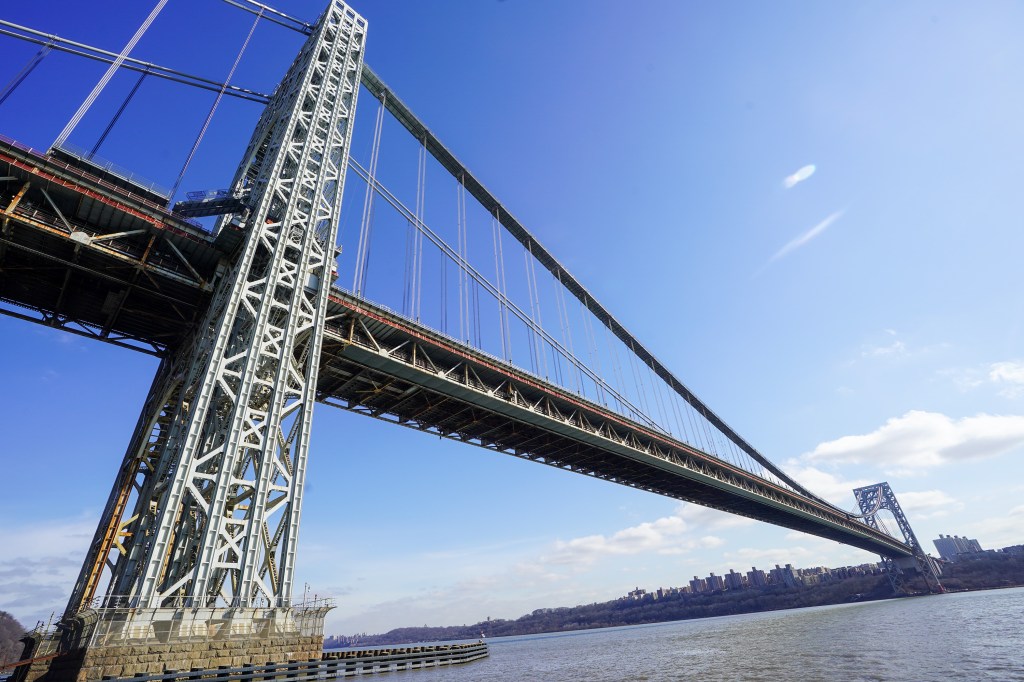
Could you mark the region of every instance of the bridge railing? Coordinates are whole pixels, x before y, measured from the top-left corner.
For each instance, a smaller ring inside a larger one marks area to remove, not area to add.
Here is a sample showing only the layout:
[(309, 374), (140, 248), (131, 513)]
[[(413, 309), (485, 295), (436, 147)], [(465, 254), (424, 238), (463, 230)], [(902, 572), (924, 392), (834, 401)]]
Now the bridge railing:
[(175, 214), (164, 204), (157, 203), (148, 198), (89, 173), (71, 164), (57, 159), (45, 152), (23, 144), (6, 136), (0, 134), (0, 142), (36, 157), (45, 160), (47, 164), (59, 168), (119, 194), (124, 195), (142, 204), (147, 207), (204, 232), (209, 232), (201, 223)]

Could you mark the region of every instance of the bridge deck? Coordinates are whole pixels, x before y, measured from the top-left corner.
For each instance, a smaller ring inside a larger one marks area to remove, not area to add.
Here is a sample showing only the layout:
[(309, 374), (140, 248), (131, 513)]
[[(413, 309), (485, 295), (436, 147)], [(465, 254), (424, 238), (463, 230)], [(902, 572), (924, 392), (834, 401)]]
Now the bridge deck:
[[(908, 546), (849, 517), (845, 512), (761, 478), (559, 388), (524, 371), (335, 288), (331, 295), (318, 389), (322, 402), (545, 464), (773, 523), (891, 556), (910, 555)], [(241, 244), (241, 229), (232, 227), (213, 236), (152, 200), (152, 194), (113, 184), (89, 171), (88, 163), (75, 165), (0, 138), (0, 204), (0, 312), (158, 355), (175, 346), (191, 331), (208, 303), (213, 279), (228, 266)]]
[(849, 517), (845, 512), (805, 497), (635, 422), (385, 309), (336, 289), (331, 298), (333, 319), (325, 334), (318, 388), (320, 400), (334, 406), (571, 471), (795, 529), (886, 555), (905, 556), (911, 552), (904, 544)]

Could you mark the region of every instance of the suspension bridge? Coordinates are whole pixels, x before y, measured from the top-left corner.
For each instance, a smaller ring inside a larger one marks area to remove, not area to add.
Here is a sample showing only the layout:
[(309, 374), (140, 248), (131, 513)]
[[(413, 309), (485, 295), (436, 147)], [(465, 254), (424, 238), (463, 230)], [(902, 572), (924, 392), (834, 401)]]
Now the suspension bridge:
[[(596, 299), (363, 60), (369, 27), (352, 8), (333, 0), (317, 22), (306, 22), (250, 0), (227, 1), (254, 19), (227, 78), (219, 81), (131, 58), (131, 50), (167, 2), (162, 0), (120, 53), (0, 20), (0, 34), (39, 45), (39, 50), (0, 94), (0, 105), (52, 54), (107, 63), (108, 71), (48, 150), (0, 137), (0, 313), (159, 357), (161, 362), (56, 636), (37, 642), (36, 656), (77, 652), (79, 669), (90, 654), (116, 645), (197, 640), (212, 632), (275, 642), (271, 656), (316, 654), (327, 604), (300, 604), (292, 597), (295, 555), (314, 401), (572, 472), (802, 531), (880, 554), (899, 588), (903, 568), (918, 569), (938, 585), (929, 562), (886, 484), (857, 491), (862, 514), (845, 512), (809, 491), (745, 440), (693, 393)], [(216, 92), (216, 100), (177, 178), (166, 189), (100, 157), (101, 146), (148, 78)], [(180, 195), (181, 182), (221, 101), (229, 97), (264, 108), (241, 162), (224, 188)], [(262, 93), (231, 82), (260, 21), (304, 36), (303, 47), (273, 93)], [(86, 149), (68, 141), (77, 124), (119, 70), (139, 74), (103, 133)], [(358, 225), (346, 246), (348, 268), (339, 268), (338, 227), (343, 207)], [(382, 154), (384, 130), (401, 130), (404, 155)], [(902, 538), (888, 533), (874, 518), (881, 508), (895, 513)], [(350, 152), (361, 129), (370, 152), (362, 159)], [(190, 662), (208, 665), (208, 654), (195, 649)]]

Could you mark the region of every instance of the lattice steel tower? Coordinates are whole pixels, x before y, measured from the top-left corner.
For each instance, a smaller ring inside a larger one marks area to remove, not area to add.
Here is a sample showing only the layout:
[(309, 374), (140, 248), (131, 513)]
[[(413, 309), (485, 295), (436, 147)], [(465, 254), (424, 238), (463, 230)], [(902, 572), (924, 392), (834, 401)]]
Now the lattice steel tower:
[(939, 577), (939, 570), (932, 559), (927, 555), (918, 541), (892, 490), (886, 481), (852, 490), (866, 524), (878, 530), (884, 531), (876, 517), (877, 513), (883, 509), (890, 511), (893, 515), (905, 542), (913, 549), (913, 557), (899, 560), (883, 555), (881, 560), (895, 592), (906, 593), (907, 589), (903, 568), (912, 568), (921, 573), (930, 591), (938, 593), (944, 592)]
[[(106, 606), (290, 606), (295, 556), (312, 413), (328, 291), (333, 279), (337, 228), (363, 58), (367, 22), (340, 1), (332, 0), (263, 112), (231, 188), (249, 195), (245, 242), (238, 257), (217, 282), (209, 311), (189, 340), (162, 361), (65, 614), (68, 619), (93, 601), (107, 566), (110, 570)], [(223, 216), (217, 228), (242, 220), (243, 216)]]

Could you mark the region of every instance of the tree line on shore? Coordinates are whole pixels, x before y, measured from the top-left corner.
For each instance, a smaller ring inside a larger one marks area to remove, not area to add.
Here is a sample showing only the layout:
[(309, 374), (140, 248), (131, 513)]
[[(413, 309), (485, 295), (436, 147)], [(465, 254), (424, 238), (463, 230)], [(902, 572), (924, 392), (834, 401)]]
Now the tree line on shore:
[[(751, 587), (737, 590), (721, 590), (709, 593), (677, 593), (658, 598), (629, 599), (625, 598), (579, 606), (540, 609), (513, 620), (500, 619), (483, 621), (472, 625), (398, 628), (382, 634), (327, 637), (324, 644), (325, 649), (353, 646), (369, 646), (506, 636), (514, 636), (595, 628), (642, 624), (844, 603), (853, 601), (885, 599), (893, 596), (887, 577), (883, 575), (868, 575), (812, 585)], [(1024, 585), (1024, 556), (995, 555), (945, 565), (942, 580), (948, 591), (984, 589)], [(923, 580), (910, 585), (926, 591)]]
[(25, 628), (10, 614), (4, 611), (0, 611), (0, 665), (13, 662), (20, 659), (24, 645), (19, 641), (25, 632)]

